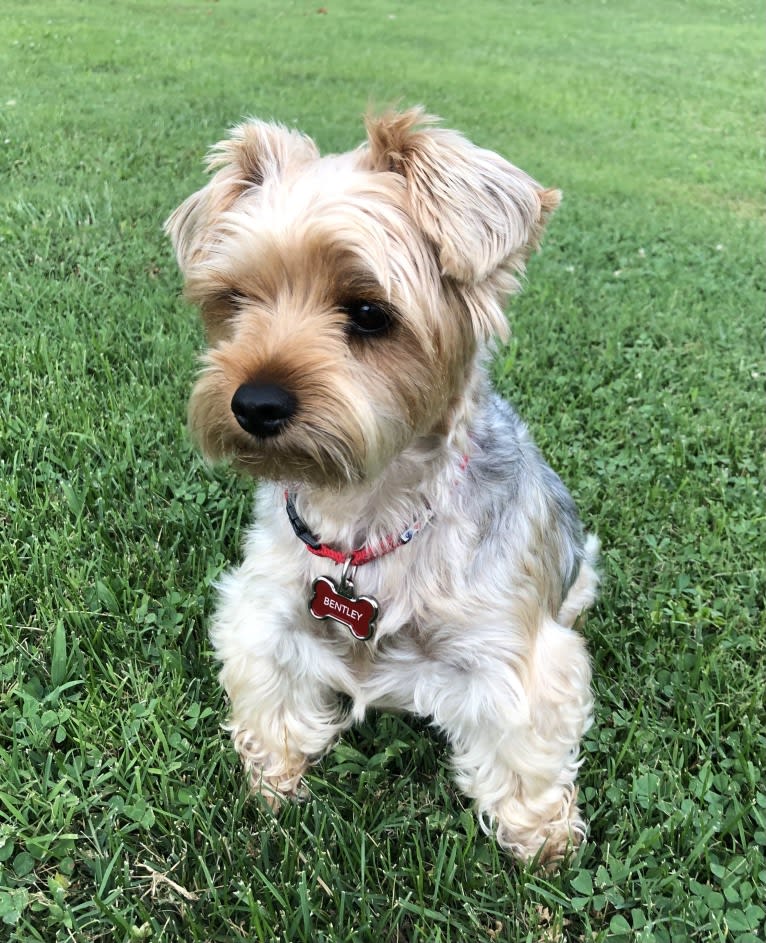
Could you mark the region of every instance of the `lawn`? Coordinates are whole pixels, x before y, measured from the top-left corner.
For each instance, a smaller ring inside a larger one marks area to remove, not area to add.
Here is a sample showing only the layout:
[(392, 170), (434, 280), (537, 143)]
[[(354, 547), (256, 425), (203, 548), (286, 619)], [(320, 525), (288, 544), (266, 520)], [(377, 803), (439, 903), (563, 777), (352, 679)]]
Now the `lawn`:
[[(739, 941), (762, 940), (766, 878), (764, 524), (762, 490), (764, 256), (764, 0), (605, 0), (469, 3), (240, 0), (4, 1), (0, 58), (0, 938), (15, 941), (361, 941), (419, 943), (442, 941)], [(585, 628), (594, 662), (596, 722), (585, 742), (580, 795), (591, 826), (589, 841), (562, 872), (548, 876), (510, 862), (478, 829), (470, 809), (451, 784), (445, 746), (423, 723), (383, 714), (350, 732), (312, 774), (308, 801), (274, 816), (249, 797), (220, 722), (226, 713), (204, 629), (215, 578), (238, 553), (253, 486), (200, 462), (185, 432), (185, 406), (202, 340), (196, 315), (179, 297), (180, 279), (160, 227), (167, 214), (201, 182), (204, 150), (246, 113), (300, 125), (326, 150), (342, 150), (361, 140), (360, 116), (370, 103), (419, 103), (566, 194), (521, 294), (510, 306), (513, 340), (497, 354), (494, 372), (603, 541), (603, 592)]]

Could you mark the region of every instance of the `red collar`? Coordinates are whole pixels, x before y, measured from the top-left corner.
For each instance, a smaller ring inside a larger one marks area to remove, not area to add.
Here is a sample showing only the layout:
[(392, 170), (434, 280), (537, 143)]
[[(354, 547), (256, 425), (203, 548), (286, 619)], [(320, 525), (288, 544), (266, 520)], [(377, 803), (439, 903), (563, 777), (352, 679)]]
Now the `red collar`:
[(312, 554), (329, 559), (338, 564), (349, 562), (352, 567), (363, 565), (379, 558), (405, 544), (409, 543), (416, 534), (426, 526), (433, 514), (430, 506), (426, 505), (426, 513), (422, 519), (400, 534), (388, 536), (376, 546), (364, 546), (349, 553), (344, 553), (321, 542), (318, 537), (311, 532), (308, 526), (298, 514), (291, 493), (285, 489), (286, 512), (295, 533)]
[[(375, 547), (368, 545), (345, 554), (320, 541), (318, 537), (311, 532), (308, 526), (298, 514), (294, 504), (293, 495), (286, 488), (284, 494), (288, 518), (295, 533), (312, 554), (329, 559), (338, 564), (347, 563), (354, 568), (377, 559), (410, 542), (430, 521), (434, 513), (427, 501), (425, 515), (402, 533), (388, 536)], [(465, 471), (469, 463), (469, 456), (466, 452), (461, 458), (459, 469), (461, 473)]]

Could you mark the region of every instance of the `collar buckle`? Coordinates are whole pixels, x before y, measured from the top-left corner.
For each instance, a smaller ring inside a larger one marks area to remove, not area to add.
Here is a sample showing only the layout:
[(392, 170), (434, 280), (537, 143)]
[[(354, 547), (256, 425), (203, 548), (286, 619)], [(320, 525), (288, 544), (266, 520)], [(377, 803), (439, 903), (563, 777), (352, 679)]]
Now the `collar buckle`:
[(320, 550), (321, 544), (317, 537), (311, 532), (307, 525), (298, 514), (293, 501), (292, 497), (289, 492), (285, 492), (286, 510), (288, 518), (296, 536), (305, 544), (313, 550)]

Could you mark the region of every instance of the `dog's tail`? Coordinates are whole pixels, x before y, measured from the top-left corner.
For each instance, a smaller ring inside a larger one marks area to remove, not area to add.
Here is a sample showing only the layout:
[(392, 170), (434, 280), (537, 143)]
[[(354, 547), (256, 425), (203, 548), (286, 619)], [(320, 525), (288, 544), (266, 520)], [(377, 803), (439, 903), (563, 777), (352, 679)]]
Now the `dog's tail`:
[(597, 537), (593, 534), (589, 534), (585, 542), (583, 558), (577, 578), (570, 588), (557, 616), (557, 623), (568, 628), (573, 627), (581, 615), (594, 604), (600, 579), (596, 568), (600, 545)]

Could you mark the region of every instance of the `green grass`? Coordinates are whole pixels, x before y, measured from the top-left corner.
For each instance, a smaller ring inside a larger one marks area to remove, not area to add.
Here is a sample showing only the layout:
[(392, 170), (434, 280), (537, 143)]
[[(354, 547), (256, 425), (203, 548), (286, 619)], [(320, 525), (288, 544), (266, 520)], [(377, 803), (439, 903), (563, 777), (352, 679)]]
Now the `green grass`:
[[(766, 817), (764, 718), (764, 514), (761, 494), (764, 274), (763, 2), (614, 2), (328, 3), (229, 0), (5, 2), (0, 45), (0, 762), (0, 938), (16, 941), (532, 941), (756, 941), (764, 920)], [(383, 714), (351, 732), (310, 778), (311, 799), (274, 817), (246, 796), (236, 760), (218, 725), (225, 711), (204, 631), (214, 577), (237, 555), (252, 489), (223, 470), (206, 470), (185, 438), (185, 405), (201, 340), (160, 227), (167, 213), (202, 180), (201, 155), (247, 112), (298, 124), (327, 149), (342, 150), (360, 140), (360, 116), (369, 102), (421, 102), (482, 144), (499, 150), (566, 196), (521, 297), (512, 304), (514, 340), (496, 359), (497, 382), (513, 398), (603, 541), (604, 593), (586, 628), (595, 668), (596, 724), (586, 740), (580, 783), (592, 837), (566, 870), (544, 877), (499, 855), (451, 784), (445, 747), (420, 723)]]

